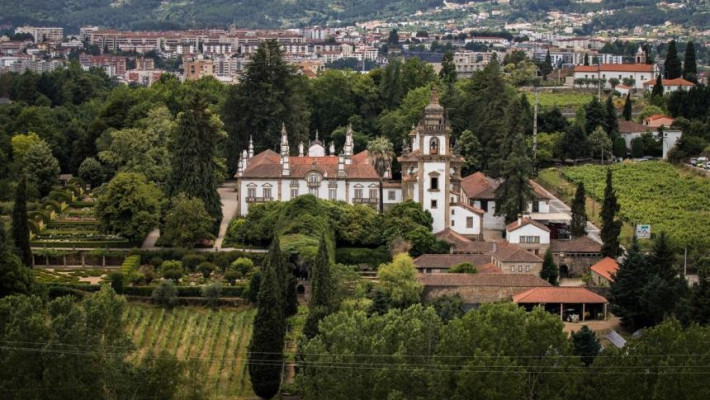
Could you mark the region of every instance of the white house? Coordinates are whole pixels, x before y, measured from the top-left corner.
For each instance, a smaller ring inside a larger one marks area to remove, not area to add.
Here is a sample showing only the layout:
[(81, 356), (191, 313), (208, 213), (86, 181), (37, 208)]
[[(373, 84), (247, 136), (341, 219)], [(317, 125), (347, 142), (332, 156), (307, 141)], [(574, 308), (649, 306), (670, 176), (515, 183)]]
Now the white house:
[(517, 245), (524, 249), (532, 252), (536, 255), (544, 253), (550, 244), (550, 229), (544, 225), (527, 217), (522, 217), (506, 226), (506, 238), (509, 243)]
[[(680, 90), (687, 91), (691, 89), (695, 84), (682, 78), (677, 78), (673, 79), (662, 79), (661, 82), (665, 93), (675, 92)], [(656, 83), (656, 79), (652, 79), (644, 82), (644, 89), (648, 91), (652, 91)]]

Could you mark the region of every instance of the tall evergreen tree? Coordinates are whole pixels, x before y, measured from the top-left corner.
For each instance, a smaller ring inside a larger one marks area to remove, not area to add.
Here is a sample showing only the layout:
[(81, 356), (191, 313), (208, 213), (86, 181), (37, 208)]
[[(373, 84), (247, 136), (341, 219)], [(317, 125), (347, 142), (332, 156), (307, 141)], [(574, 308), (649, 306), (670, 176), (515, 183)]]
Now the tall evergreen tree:
[(692, 288), (688, 300), (688, 306), (686, 312), (686, 319), (690, 322), (695, 322), (701, 325), (710, 325), (710, 278), (708, 275), (706, 268), (700, 268), (698, 276), (700, 282)]
[(11, 252), (7, 239), (5, 231), (4, 222), (0, 219), (0, 298), (14, 294), (30, 294), (33, 282), (33, 276), (31, 270), (22, 265), (21, 259)]
[(678, 56), (676, 46), (676, 40), (671, 40), (668, 47), (666, 59), (664, 63), (664, 79), (673, 79), (681, 77), (682, 73), (682, 69), (681, 62)]
[(514, 143), (519, 134), (524, 137), (525, 131), (525, 112), (522, 100), (525, 96), (511, 101), (506, 112), (505, 118), (505, 123), (507, 127), (506, 131), (498, 139), (498, 146), (496, 150), (495, 157), (491, 160), (488, 171), (489, 175), (495, 178), (502, 177), (504, 166), (507, 161), (507, 157), (511, 154)]
[(623, 110), (623, 116), (624, 120), (629, 121), (632, 119), (632, 101), (630, 97), (630, 92), (628, 92), (626, 98)]
[(594, 360), (601, 350), (601, 345), (595, 332), (590, 329), (587, 325), (583, 325), (580, 331), (572, 332), (571, 337), (575, 355), (579, 356), (583, 363), (587, 366), (591, 365)]
[(170, 147), (171, 161), (172, 168), (167, 187), (170, 198), (182, 193), (188, 197), (201, 199), (204, 203), (205, 209), (212, 218), (212, 225), (213, 233), (217, 233), (222, 219), (221, 199), (217, 190), (219, 183), (218, 178), (224, 172), (219, 157), (219, 148), (225, 135), (218, 117), (211, 113), (200, 92), (193, 92), (187, 102), (187, 108), (178, 115), (175, 135)]
[(606, 112), (604, 107), (597, 97), (593, 97), (589, 103), (585, 105), (584, 109), (585, 113), (585, 121), (584, 128), (587, 135), (591, 134), (599, 126), (606, 127)]
[(572, 159), (575, 160), (588, 153), (588, 149), (587, 136), (583, 128), (577, 123), (569, 125), (560, 142), (560, 148), (564, 158)]
[(697, 69), (696, 52), (694, 42), (690, 41), (686, 44), (685, 54), (682, 75), (684, 79), (692, 82), (697, 83)]
[(590, 65), (589, 56), (587, 53), (585, 53), (583, 62), (584, 66), (588, 66)]
[(611, 95), (607, 97), (605, 107), (605, 129), (610, 138), (619, 133), (619, 125), (618, 116), (613, 101), (613, 96)]
[(637, 240), (634, 236), (632, 243), (629, 247), (624, 261), (620, 264), (619, 269), (613, 281), (610, 286), (609, 299), (611, 310), (615, 315), (620, 317), (623, 325), (634, 330), (643, 327), (648, 326), (650, 322), (646, 314), (642, 301), (644, 289), (650, 279), (649, 267), (647, 258), (641, 251)]
[(504, 215), (506, 222), (510, 222), (514, 220), (528, 208), (528, 204), (534, 197), (530, 181), (533, 171), (532, 161), (529, 156), (527, 146), (522, 133), (519, 130), (513, 138), (513, 145), (509, 154), (503, 166), (501, 176), (503, 181), (496, 190), (496, 215)]
[(664, 93), (664, 89), (662, 81), (662, 76), (659, 74), (656, 79), (656, 81), (653, 87), (651, 95), (652, 98), (657, 97), (662, 97)]
[(26, 175), (22, 174), (15, 190), (15, 195), (12, 218), (12, 231), (14, 244), (20, 258), (24, 265), (28, 266), (32, 266), (32, 255), (30, 245), (30, 235), (28, 223), (27, 204), (27, 180)]
[(318, 332), (318, 322), (325, 316), (334, 311), (335, 305), (335, 293), (336, 287), (329, 258), (328, 253), (325, 235), (323, 235), (320, 241), (315, 261), (310, 274), (311, 290), (311, 294), (309, 302), (309, 314), (304, 329), (304, 333), (309, 339), (315, 336)]
[(450, 85), (454, 83), (457, 78), (457, 74), (452, 51), (447, 51), (444, 55), (441, 64), (441, 69), (439, 75), (442, 81)]
[(600, 235), (603, 242), (602, 250), (602, 254), (607, 257), (616, 258), (619, 254), (619, 236), (622, 226), (622, 222), (617, 217), (620, 207), (617, 200), (612, 181), (612, 173), (611, 169), (607, 169), (606, 181), (606, 185), (604, 193), (604, 200), (600, 214), (602, 221), (602, 226)]
[(557, 265), (555, 264), (553, 255), (551, 249), (548, 248), (545, 253), (542, 268), (540, 272), (540, 278), (545, 280), (556, 287), (559, 283), (559, 271)]
[(670, 238), (666, 232), (662, 231), (655, 239), (650, 256), (650, 263), (655, 273), (659, 275), (663, 280), (670, 281), (678, 276), (678, 271), (676, 267), (676, 257), (674, 249), (671, 243)]
[(308, 139), (308, 130), (310, 122), (310, 114), (305, 96), (307, 81), (305, 77), (299, 75), (296, 68), (286, 61), (280, 44), (275, 39), (261, 42), (245, 68), (239, 84), (229, 87), (221, 112), (221, 117), (229, 136), (226, 148), (227, 158), (227, 169), (230, 174), (236, 171), (238, 159), (242, 151), (247, 148), (250, 136), (254, 139), (255, 149), (277, 149), (280, 141), (281, 125), (285, 123), (289, 131), (289, 139), (292, 149), (300, 142)]
[(382, 79), (380, 83), (380, 91), (384, 105), (387, 109), (392, 110), (398, 107), (406, 93), (404, 93), (401, 71), (401, 61), (397, 57), (391, 58), (387, 66), (384, 70), (382, 75)]
[(272, 242), (262, 273), (258, 299), (258, 307), (253, 326), (253, 333), (248, 349), (248, 367), (250, 378), (254, 392), (260, 397), (267, 399), (274, 397), (278, 392), (280, 384), (283, 359), (283, 351), (286, 328), (284, 301), (283, 281), (278, 272), (283, 263), (278, 237), (276, 236)]
[(572, 237), (577, 238), (586, 236), (587, 233), (586, 228), (587, 223), (586, 204), (586, 191), (583, 182), (580, 181), (577, 186), (576, 193), (571, 207), (572, 217), (570, 228)]
[(547, 80), (548, 75), (552, 72), (553, 68), (551, 56), (549, 48), (548, 47), (545, 58), (543, 62), (540, 67), (541, 71), (542, 75), (543, 73), (544, 80)]

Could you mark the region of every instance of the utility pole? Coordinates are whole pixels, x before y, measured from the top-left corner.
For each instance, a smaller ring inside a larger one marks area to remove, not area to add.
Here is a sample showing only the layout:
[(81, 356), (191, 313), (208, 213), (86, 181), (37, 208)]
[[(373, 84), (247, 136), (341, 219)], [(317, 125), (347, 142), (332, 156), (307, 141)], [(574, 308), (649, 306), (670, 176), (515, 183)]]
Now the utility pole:
[(536, 174), (537, 171), (537, 144), (538, 122), (538, 113), (539, 97), (539, 93), (537, 87), (535, 87), (535, 101), (534, 110), (533, 133), (533, 167)]

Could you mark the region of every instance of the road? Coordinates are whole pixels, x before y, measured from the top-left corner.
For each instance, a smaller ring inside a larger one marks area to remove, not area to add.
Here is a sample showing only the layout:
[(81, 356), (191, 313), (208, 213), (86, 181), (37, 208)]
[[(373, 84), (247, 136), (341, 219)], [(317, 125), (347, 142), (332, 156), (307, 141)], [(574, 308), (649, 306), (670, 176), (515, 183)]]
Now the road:
[[(571, 215), (571, 208), (544, 188), (545, 187), (540, 186), (541, 190), (543, 190), (550, 198), (550, 202), (549, 204), (551, 213), (566, 213)], [(600, 236), (600, 229), (588, 221), (587, 224), (587, 236), (593, 240), (601, 244), (603, 243)]]

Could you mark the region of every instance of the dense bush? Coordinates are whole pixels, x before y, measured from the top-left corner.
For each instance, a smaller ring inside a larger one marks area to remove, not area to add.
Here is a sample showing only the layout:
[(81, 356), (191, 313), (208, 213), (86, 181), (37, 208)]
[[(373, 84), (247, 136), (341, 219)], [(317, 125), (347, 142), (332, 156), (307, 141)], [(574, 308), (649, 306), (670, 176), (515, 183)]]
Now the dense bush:
[(195, 271), (198, 266), (202, 263), (206, 261), (206, 259), (203, 255), (193, 254), (188, 254), (182, 258), (182, 264), (184, 268), (190, 271)]
[(214, 309), (219, 305), (219, 300), (222, 295), (222, 285), (218, 282), (214, 282), (216, 283), (211, 283), (201, 288), (201, 293), (204, 298), (206, 298), (208, 306)]
[(391, 254), (385, 246), (381, 246), (375, 249), (365, 248), (357, 248), (337, 247), (335, 256), (337, 263), (348, 265), (361, 265), (365, 264), (374, 269), (378, 267), (381, 264), (391, 261)]
[(128, 278), (133, 272), (137, 271), (140, 265), (141, 260), (139, 256), (135, 255), (130, 256), (126, 257), (121, 267), (121, 272), (124, 277)]
[(167, 309), (170, 309), (176, 306), (178, 302), (178, 290), (173, 281), (169, 280), (161, 282), (159, 286), (154, 289), (151, 296), (152, 301), (156, 304)]
[(216, 265), (212, 263), (208, 262), (201, 262), (197, 268), (198, 270), (202, 274), (205, 279), (208, 279), (212, 273), (218, 269)]
[(183, 266), (180, 261), (174, 261), (172, 260), (163, 262), (159, 270), (164, 279), (173, 280), (176, 284), (184, 274)]

